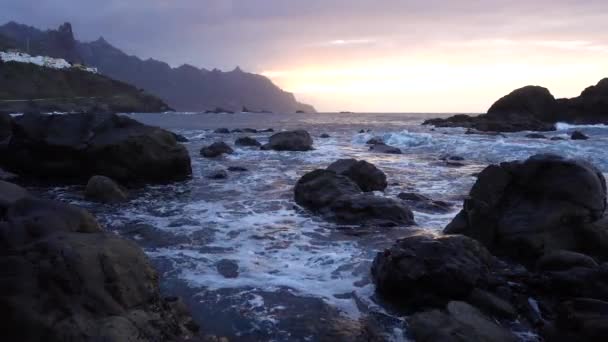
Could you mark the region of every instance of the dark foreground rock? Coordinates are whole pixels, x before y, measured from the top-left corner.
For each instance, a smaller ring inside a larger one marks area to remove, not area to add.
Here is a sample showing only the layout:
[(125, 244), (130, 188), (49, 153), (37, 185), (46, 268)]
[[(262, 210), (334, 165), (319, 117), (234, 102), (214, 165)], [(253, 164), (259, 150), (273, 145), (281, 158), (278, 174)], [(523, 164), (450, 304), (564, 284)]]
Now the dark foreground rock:
[(374, 260), (371, 270), (372, 277), (379, 293), (388, 298), (398, 302), (411, 309), (422, 307), (440, 307), (451, 300), (466, 298), (475, 287), (485, 286), (487, 282), (493, 257), (481, 244), (470, 238), (458, 235), (437, 237), (430, 235), (415, 235), (399, 240), (391, 248), (379, 253)]
[(224, 142), (216, 142), (208, 146), (202, 148), (200, 152), (201, 155), (206, 158), (215, 158), (220, 156), (224, 154), (230, 154), (234, 153), (234, 151), (229, 145)]
[(89, 213), (76, 207), (52, 201), (24, 198), (12, 204), (3, 216), (0, 225), (0, 261), (3, 271), (0, 276), (3, 289), (0, 293), (0, 309), (3, 314), (3, 338), (13, 341), (164, 341), (186, 339), (196, 334), (196, 326), (181, 303), (177, 299), (164, 300), (160, 295), (157, 275), (144, 254), (136, 245), (111, 233), (105, 233)]
[(367, 224), (378, 226), (410, 225), (414, 223), (412, 212), (402, 202), (382, 197), (378, 197), (368, 194), (364, 194), (358, 185), (349, 178), (328, 170), (315, 170), (303, 176), (297, 183), (294, 190), (296, 203), (306, 208), (340, 224), (355, 224), (360, 225)]
[(408, 319), (411, 336), (417, 341), (436, 342), (446, 341), (461, 342), (477, 341), (478, 342), (515, 342), (519, 340), (506, 328), (499, 325), (476, 308), (464, 302), (454, 301), (448, 304), (445, 310), (434, 310), (418, 313)]
[(20, 175), (45, 179), (86, 180), (94, 175), (103, 175), (124, 183), (161, 183), (185, 179), (191, 175), (190, 158), (187, 151), (182, 145), (177, 143), (172, 133), (158, 128), (145, 125), (126, 117), (113, 114), (85, 114), (47, 115), (27, 114), (14, 118), (12, 125), (12, 132), (6, 152), (0, 157), (0, 163), (7, 169)]
[(371, 273), (380, 299), (391, 304), (391, 309), (412, 314), (408, 319), (409, 334), (418, 341), (510, 341), (514, 337), (508, 332), (516, 321), (516, 330), (535, 333), (544, 341), (603, 341), (608, 331), (608, 219), (606, 215), (606, 184), (601, 172), (588, 163), (550, 155), (538, 155), (526, 160), (490, 166), (481, 172), (461, 212), (443, 232), (469, 235), (414, 235), (398, 241), (393, 247), (377, 255), (372, 266)]
[(524, 261), (536, 260), (541, 255), (556, 250), (587, 251), (593, 242), (585, 238), (582, 224), (596, 221), (602, 217), (606, 209), (606, 185), (603, 175), (597, 168), (583, 161), (572, 160), (552, 155), (537, 155), (523, 162), (513, 162), (490, 166), (481, 172), (467, 199), (464, 204), (464, 208), (446, 228), (444, 233), (453, 234), (464, 234), (480, 241), (494, 253), (508, 256)]
[(313, 149), (313, 140), (309, 133), (303, 130), (297, 130), (295, 131), (290, 131), (282, 132), (275, 134), (271, 136), (268, 143), (262, 146), (262, 149), (266, 150), (287, 151), (308, 151)]
[(386, 175), (374, 165), (365, 161), (359, 161), (355, 159), (341, 159), (329, 165), (327, 169), (336, 173), (347, 177), (354, 181), (364, 192), (379, 191), (386, 189), (387, 185)]
[(92, 177), (88, 182), (85, 189), (85, 197), (90, 200), (105, 203), (117, 203), (127, 201), (128, 196), (124, 189), (108, 177), (96, 175)]

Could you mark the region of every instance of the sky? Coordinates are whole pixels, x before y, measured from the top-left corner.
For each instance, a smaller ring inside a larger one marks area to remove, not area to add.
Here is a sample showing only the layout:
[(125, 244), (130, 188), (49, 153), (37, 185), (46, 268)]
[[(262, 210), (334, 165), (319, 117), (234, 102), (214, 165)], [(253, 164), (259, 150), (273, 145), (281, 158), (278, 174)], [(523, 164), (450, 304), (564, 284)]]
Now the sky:
[(485, 112), (494, 101), (514, 89), (527, 85), (543, 85), (557, 97), (575, 97), (585, 88), (608, 76), (608, 0), (271, 0), (0, 0), (0, 22), (15, 21), (41, 28), (53, 28), (66, 21), (72, 22), (77, 39), (85, 41), (94, 40), (101, 36), (127, 53), (165, 61), (174, 66), (186, 63), (200, 67), (230, 70), (238, 66), (248, 71), (264, 74), (285, 90), (293, 92), (300, 101), (312, 104), (321, 111), (420, 112), (443, 112), (474, 113)]

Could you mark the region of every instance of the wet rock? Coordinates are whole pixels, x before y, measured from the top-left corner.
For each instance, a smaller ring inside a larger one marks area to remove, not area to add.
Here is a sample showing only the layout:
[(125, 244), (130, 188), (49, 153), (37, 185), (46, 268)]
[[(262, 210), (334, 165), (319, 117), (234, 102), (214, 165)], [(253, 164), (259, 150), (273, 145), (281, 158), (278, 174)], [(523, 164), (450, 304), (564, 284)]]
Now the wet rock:
[(239, 267), (237, 263), (235, 261), (226, 259), (221, 259), (216, 265), (217, 270), (223, 277), (228, 278), (237, 278), (239, 275)]
[(258, 130), (257, 129), (249, 128), (244, 128), (242, 131), (242, 132), (247, 133), (258, 133)]
[(493, 259), (489, 252), (477, 241), (462, 235), (444, 236), (437, 237), (427, 234), (421, 234), (412, 236), (399, 240), (390, 248), (377, 254), (372, 264), (371, 273), (377, 292), (386, 298), (397, 302), (407, 308), (442, 306), (450, 300), (464, 299), (469, 296), (473, 288), (486, 286), (490, 267)]
[(228, 173), (224, 170), (215, 170), (217, 171), (213, 171), (207, 175), (207, 178), (212, 179), (218, 180), (223, 179), (227, 179), (228, 177)]
[(367, 132), (363, 129), (362, 129), (361, 130), (360, 129), (358, 133), (360, 134), (363, 134)]
[(29, 196), (27, 190), (15, 184), (0, 180), (0, 213), (5, 211), (9, 207), (18, 201)]
[(370, 151), (377, 153), (394, 154), (402, 154), (402, 151), (398, 148), (384, 144), (375, 144), (370, 146)]
[(449, 203), (443, 201), (439, 201), (433, 200), (423, 195), (416, 193), (406, 192), (402, 192), (397, 197), (406, 202), (410, 207), (420, 211), (427, 212), (435, 212), (446, 213), (451, 211), (452, 207)]
[(526, 138), (533, 139), (547, 139), (547, 137), (545, 135), (537, 133), (533, 133), (525, 135)]
[(172, 132), (172, 134), (177, 142), (186, 143), (184, 142), (189, 142), (189, 141), (185, 136), (178, 134)]
[(228, 169), (228, 171), (233, 172), (245, 172), (250, 171), (246, 168), (241, 166), (229, 166)]
[(85, 189), (85, 199), (103, 203), (118, 203), (127, 201), (128, 197), (126, 192), (116, 183), (108, 177), (96, 175), (90, 178)]
[(269, 139), (269, 143), (262, 146), (262, 149), (266, 150), (287, 151), (308, 151), (313, 149), (313, 140), (309, 133), (304, 130), (296, 130), (294, 131), (290, 131), (282, 132), (272, 135)]
[(506, 137), (498, 132), (541, 131), (555, 131), (555, 124), (544, 122), (536, 118), (528, 116), (514, 114), (502, 116), (491, 116), (488, 114), (471, 117), (463, 114), (450, 117), (445, 119), (441, 118), (426, 120), (422, 125), (432, 125), (438, 127), (463, 127), (471, 130), (469, 134), (478, 134), (475, 132), (490, 132), (490, 135)]
[(347, 177), (339, 175), (332, 171), (324, 170), (315, 170), (303, 176), (297, 183), (294, 190), (296, 203), (312, 211), (322, 215), (341, 224), (366, 224), (382, 226), (405, 225), (413, 224), (413, 213), (402, 203), (391, 199), (364, 194), (357, 184)]
[(384, 140), (380, 137), (374, 137), (370, 139), (365, 143), (368, 145), (385, 144)]
[(550, 140), (553, 141), (561, 141), (566, 140), (566, 139), (562, 137), (557, 136), (555, 137), (551, 137)]
[(320, 135), (320, 139), (321, 138), (325, 139), (330, 138), (330, 135), (326, 133), (324, 133)]
[(393, 200), (388, 198), (375, 196), (368, 194), (359, 194), (354, 196), (348, 196), (342, 197), (331, 203), (329, 209), (331, 213), (331, 217), (339, 223), (352, 225), (359, 224), (365, 224), (382, 227), (389, 227), (403, 225), (412, 225), (415, 223), (413, 214), (410, 209), (401, 202)]
[(13, 341), (151, 341), (174, 340), (191, 338), (193, 334), (185, 325), (193, 319), (185, 312), (175, 310), (161, 300), (157, 275), (144, 254), (136, 245), (113, 234), (103, 232), (92, 215), (82, 209), (62, 203), (32, 198), (27, 198), (16, 202), (7, 210), (6, 220), (0, 226), (0, 264), (3, 270), (0, 279), (3, 289), (0, 293), (0, 307), (4, 316), (3, 338)]
[(558, 317), (557, 321), (558, 333), (550, 338), (555, 341), (604, 341), (608, 333), (608, 302), (587, 298), (577, 298), (562, 303), (558, 309)]
[(479, 131), (475, 129), (468, 128), (465, 133), (467, 135), (481, 135), (492, 136), (496, 136), (504, 138), (507, 138), (507, 136), (499, 132), (495, 131)]
[(231, 131), (227, 128), (219, 128), (214, 130), (214, 133), (219, 134), (229, 134), (230, 132)]
[(216, 142), (208, 146), (202, 148), (200, 152), (201, 155), (206, 158), (213, 158), (218, 157), (224, 154), (230, 154), (234, 153), (233, 149), (227, 144), (224, 142)]
[(598, 242), (586, 239), (583, 227), (585, 223), (594, 222), (602, 218), (606, 208), (606, 184), (602, 173), (595, 167), (583, 161), (574, 160), (552, 155), (536, 155), (527, 160), (491, 165), (481, 172), (467, 199), (464, 204), (464, 208), (443, 231), (448, 234), (464, 234), (480, 241), (496, 254), (509, 256), (521, 261), (533, 262), (542, 255), (557, 250), (583, 251)]
[(467, 342), (471, 341), (484, 342), (514, 342), (518, 340), (509, 330), (500, 326), (484, 315), (474, 307), (463, 302), (454, 301), (448, 304), (445, 311), (435, 310), (418, 313), (409, 318), (408, 321), (412, 336), (416, 341), (437, 342)]
[(47, 180), (57, 178), (71, 180), (87, 180), (94, 175), (104, 175), (124, 183), (160, 183), (185, 179), (191, 175), (190, 157), (184, 146), (177, 143), (171, 133), (162, 129), (145, 125), (127, 117), (113, 114), (83, 114), (47, 115), (25, 114), (14, 119), (13, 132), (9, 146), (1, 161), (7, 169), (23, 176), (30, 176)]
[(568, 251), (559, 250), (555, 251), (552, 251), (540, 257), (536, 263), (536, 269), (543, 271), (563, 271), (578, 267), (584, 267), (593, 268), (598, 266), (594, 259), (584, 254)]
[(589, 138), (588, 136), (583, 133), (579, 131), (574, 131), (571, 135), (571, 140), (588, 140)]
[(261, 145), (261, 143), (255, 139), (251, 137), (240, 137), (242, 138), (239, 138), (235, 141), (235, 145), (240, 146), (247, 146), (260, 147)]
[(513, 320), (518, 317), (517, 310), (508, 302), (489, 292), (476, 288), (471, 293), (467, 300), (467, 302), (484, 312), (487, 316), (503, 319)]
[(374, 165), (365, 161), (358, 161), (355, 159), (341, 159), (329, 165), (327, 169), (336, 173), (347, 177), (354, 181), (364, 192), (379, 191), (386, 189), (387, 185), (386, 175)]
[(298, 180), (294, 190), (296, 203), (304, 207), (314, 211), (321, 210), (329, 207), (330, 204), (343, 196), (357, 195), (363, 191), (351, 180), (347, 177), (339, 175), (331, 171), (323, 170), (316, 170), (306, 174)]

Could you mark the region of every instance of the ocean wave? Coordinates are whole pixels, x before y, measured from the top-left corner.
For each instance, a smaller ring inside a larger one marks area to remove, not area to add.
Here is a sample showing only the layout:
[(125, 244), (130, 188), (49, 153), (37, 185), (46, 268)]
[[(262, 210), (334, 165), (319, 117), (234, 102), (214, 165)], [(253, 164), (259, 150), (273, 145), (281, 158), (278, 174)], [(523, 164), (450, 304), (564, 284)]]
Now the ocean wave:
[(598, 124), (592, 125), (588, 124), (586, 125), (582, 125), (570, 124), (560, 122), (556, 124), (556, 128), (558, 131), (562, 131), (575, 129), (590, 128), (595, 128), (604, 129), (608, 128), (608, 125), (604, 124)]

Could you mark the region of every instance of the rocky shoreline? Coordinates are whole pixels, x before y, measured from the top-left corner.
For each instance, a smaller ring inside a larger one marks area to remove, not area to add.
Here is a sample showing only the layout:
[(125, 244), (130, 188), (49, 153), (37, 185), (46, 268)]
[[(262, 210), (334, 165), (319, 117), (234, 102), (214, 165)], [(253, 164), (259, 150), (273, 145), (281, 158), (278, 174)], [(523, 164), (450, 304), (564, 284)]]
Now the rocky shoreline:
[[(376, 290), (376, 301), (388, 312), (407, 319), (403, 326), (409, 338), (419, 341), (518, 341), (527, 333), (547, 341), (602, 341), (608, 330), (608, 229), (606, 181), (599, 170), (587, 162), (550, 155), (537, 155), (528, 159), (488, 166), (479, 175), (460, 212), (440, 234), (418, 231), (413, 211), (446, 213), (451, 205), (413, 192), (379, 195), (393, 185), (381, 169), (365, 160), (341, 159), (303, 175), (293, 187), (293, 200), (301, 209), (325, 220), (350, 227), (355, 234), (370, 231), (384, 233), (395, 227), (411, 229), (411, 233), (377, 254), (369, 271)], [(49, 183), (68, 182), (87, 183), (83, 194), (88, 200), (104, 203), (119, 203), (129, 198), (129, 187), (186, 180), (192, 175), (189, 152), (175, 139), (180, 136), (121, 116), (107, 114), (39, 115), (29, 114), (18, 117), (0, 116), (0, 163), (9, 182), (0, 180), (0, 237), (4, 287), (0, 306), (8, 315), (8, 336), (15, 340), (49, 340), (132, 341), (226, 340), (203, 335), (178, 297), (162, 298), (158, 286), (159, 276), (138, 246), (104, 230), (90, 213), (72, 205), (36, 198), (14, 182), (16, 176), (22, 185), (32, 181)], [(264, 153), (313, 153), (314, 138), (304, 130), (277, 132), (268, 129), (270, 143), (263, 145), (255, 139), (239, 136), (234, 145)], [(218, 141), (202, 148), (200, 158), (217, 158), (235, 152), (227, 143)], [(224, 278), (239, 278), (239, 266), (227, 259), (218, 265)], [(382, 340), (382, 333), (375, 333), (365, 340)], [(254, 134), (262, 131), (244, 129), (237, 132)], [(232, 133), (227, 128), (213, 134), (222, 135)], [(382, 139), (375, 139), (370, 145), (383, 145)], [(459, 161), (458, 157), (446, 155), (445, 160)], [(228, 170), (244, 172), (246, 168)]]
[(444, 119), (433, 119), (427, 120), (422, 124), (440, 127), (463, 127), (482, 132), (508, 132), (531, 131), (555, 131), (555, 123), (562, 122), (581, 125), (586, 124), (608, 124), (608, 77), (598, 82), (598, 84), (587, 88), (577, 97), (569, 99), (557, 99), (545, 88), (538, 86), (527, 86), (516, 90), (496, 101), (488, 110), (486, 114), (475, 116), (460, 114)]

